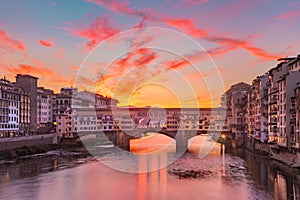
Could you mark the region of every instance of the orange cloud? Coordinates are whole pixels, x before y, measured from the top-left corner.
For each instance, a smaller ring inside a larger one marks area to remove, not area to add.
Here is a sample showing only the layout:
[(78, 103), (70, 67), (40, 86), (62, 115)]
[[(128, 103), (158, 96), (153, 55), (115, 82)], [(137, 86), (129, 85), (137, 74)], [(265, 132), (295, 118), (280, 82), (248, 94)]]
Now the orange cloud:
[(80, 68), (77, 66), (71, 65), (70, 67), (69, 65), (70, 69), (71, 69), (75, 71), (76, 71)]
[(39, 40), (40, 45), (47, 47), (52, 47), (53, 46), (53, 42), (50, 40)]
[(29, 74), (38, 77), (40, 82), (48, 87), (50, 87), (59, 90), (62, 84), (63, 85), (73, 85), (74, 81), (74, 79), (72, 78), (68, 78), (64, 76), (58, 74), (54, 71), (50, 69), (46, 68), (38, 67), (25, 64), (19, 64), (18, 66), (14, 67), (2, 67), (4, 68), (3, 70), (7, 72), (8, 72), (11, 77), (15, 76), (17, 74)]
[(6, 32), (2, 30), (0, 30), (0, 47), (7, 50), (12, 51), (18, 50), (21, 51), (25, 51), (25, 44), (23, 42), (13, 39), (9, 37), (8, 36)]
[(24, 59), (25, 58), (36, 66), (40, 67), (44, 65), (39, 61), (36, 59), (31, 57), (26, 54), (23, 54)]
[(51, 70), (50, 69), (37, 67), (25, 64), (19, 64), (19, 66), (15, 67), (10, 67), (6, 68), (7, 71), (12, 73), (13, 74), (19, 74), (26, 73), (39, 76), (46, 76), (50, 77), (55, 76), (55, 72), (54, 72)]
[(62, 48), (57, 48), (56, 52), (53, 54), (53, 57), (57, 59), (64, 59), (65, 50), (61, 49)]

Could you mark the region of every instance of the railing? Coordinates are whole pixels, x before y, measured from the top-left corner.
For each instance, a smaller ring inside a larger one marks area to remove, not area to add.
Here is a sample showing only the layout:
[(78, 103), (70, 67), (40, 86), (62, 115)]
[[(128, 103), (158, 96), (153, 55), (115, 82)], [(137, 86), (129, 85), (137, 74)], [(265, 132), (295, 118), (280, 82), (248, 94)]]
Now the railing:
[(278, 100), (277, 97), (272, 97), (269, 102), (269, 104), (277, 103)]
[(272, 87), (274, 88), (270, 88), (270, 93), (274, 93), (279, 91), (280, 90), (276, 87)]

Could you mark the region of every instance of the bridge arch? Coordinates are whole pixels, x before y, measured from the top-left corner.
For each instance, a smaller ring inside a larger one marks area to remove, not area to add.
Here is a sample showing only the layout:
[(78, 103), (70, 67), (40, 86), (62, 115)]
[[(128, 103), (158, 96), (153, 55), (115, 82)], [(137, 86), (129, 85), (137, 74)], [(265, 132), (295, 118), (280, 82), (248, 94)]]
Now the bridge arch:
[(188, 150), (189, 152), (199, 156), (200, 157), (204, 157), (208, 154), (210, 154), (219, 155), (220, 153), (221, 148), (221, 144), (214, 140), (211, 136), (207, 134), (202, 134), (204, 135), (197, 135), (193, 137), (191, 137), (188, 141)]
[(130, 139), (129, 144), (130, 142), (130, 151), (134, 153), (150, 153), (169, 152), (175, 152), (176, 150), (176, 140), (173, 138), (167, 135), (156, 132), (148, 132), (143, 134), (142, 133), (143, 137)]

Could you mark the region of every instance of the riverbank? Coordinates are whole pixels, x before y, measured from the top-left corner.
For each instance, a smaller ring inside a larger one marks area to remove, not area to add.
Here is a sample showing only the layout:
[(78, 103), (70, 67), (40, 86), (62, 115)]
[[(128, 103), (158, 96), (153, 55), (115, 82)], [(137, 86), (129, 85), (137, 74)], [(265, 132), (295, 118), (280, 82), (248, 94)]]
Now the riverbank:
[(256, 155), (265, 157), (270, 159), (275, 160), (288, 166), (293, 168), (300, 169), (300, 154), (299, 152), (293, 153), (290, 152), (286, 149), (282, 147), (279, 147), (273, 144), (269, 144), (261, 143), (260, 141), (252, 140), (248, 140), (247, 139), (246, 144), (243, 148), (249, 152), (250, 152)]
[(74, 142), (76, 143), (68, 144), (54, 144), (42, 145), (36, 146), (38, 145), (30, 146), (26, 146), (15, 148), (0, 151), (0, 160), (7, 160), (16, 159), (20, 157), (38, 154), (40, 154), (55, 150), (66, 150), (74, 152), (77, 152), (87, 156), (90, 155), (81, 142)]

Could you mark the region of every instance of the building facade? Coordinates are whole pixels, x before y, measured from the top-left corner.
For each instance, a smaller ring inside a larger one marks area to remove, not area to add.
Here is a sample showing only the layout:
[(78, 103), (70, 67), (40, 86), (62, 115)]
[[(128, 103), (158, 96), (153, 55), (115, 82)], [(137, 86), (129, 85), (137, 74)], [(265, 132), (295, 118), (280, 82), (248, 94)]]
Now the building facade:
[(299, 151), (300, 147), (300, 82), (298, 82), (296, 87), (295, 88), (294, 92), (295, 96), (294, 97), (291, 101), (292, 105), (291, 108), (292, 117), (291, 115), (291, 125), (293, 124), (293, 126), (291, 126), (291, 128), (294, 135), (292, 139), (292, 147)]
[(21, 86), (19, 87), (23, 88), (23, 91), (29, 93), (30, 95), (30, 125), (29, 130), (34, 133), (37, 133), (38, 129), (37, 116), (37, 82), (38, 78), (31, 76), (31, 75), (17, 74), (16, 79), (16, 85)]
[(37, 90), (37, 117), (38, 131), (39, 133), (43, 133), (50, 132), (50, 130), (53, 126), (53, 99), (54, 93), (52, 90), (46, 89), (43, 87), (38, 87)]
[(264, 74), (266, 75), (259, 76), (255, 79), (252, 82), (251, 88), (248, 92), (247, 111), (247, 118), (246, 122), (247, 126), (247, 132), (248, 136), (261, 141), (262, 142), (267, 142), (268, 138), (268, 90), (267, 86), (269, 78), (268, 74)]
[(248, 90), (249, 92), (251, 86), (248, 84), (242, 82), (231, 86), (229, 90), (226, 91), (222, 98), (222, 107), (227, 110), (226, 111), (226, 121), (229, 131), (234, 135), (233, 137), (237, 136), (241, 136), (245, 134), (247, 130), (247, 127), (245, 127), (247, 115), (246, 116), (247, 110), (247, 106)]
[(30, 108), (31, 110), (30, 103), (30, 93), (23, 91), (23, 89), (22, 89), (20, 105), (19, 120), (20, 135), (25, 136), (30, 135), (31, 131), (30, 130)]
[(9, 81), (4, 77), (3, 79), (0, 79), (0, 136), (1, 138), (8, 137), (14, 137), (19, 135), (19, 123), (20, 119), (19, 117), (22, 88), (19, 87)]
[(294, 101), (295, 97), (295, 89), (300, 79), (299, 75), (300, 65), (300, 56), (295, 57), (279, 59), (280, 63), (275, 67), (269, 70), (268, 97), (268, 128), (269, 134), (268, 141), (273, 142), (279, 145), (279, 146), (286, 147), (290, 150), (294, 144), (293, 139), (294, 141), (295, 128), (296, 120), (294, 123), (294, 114), (291, 108), (296, 102)]

